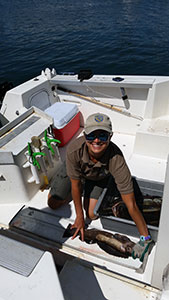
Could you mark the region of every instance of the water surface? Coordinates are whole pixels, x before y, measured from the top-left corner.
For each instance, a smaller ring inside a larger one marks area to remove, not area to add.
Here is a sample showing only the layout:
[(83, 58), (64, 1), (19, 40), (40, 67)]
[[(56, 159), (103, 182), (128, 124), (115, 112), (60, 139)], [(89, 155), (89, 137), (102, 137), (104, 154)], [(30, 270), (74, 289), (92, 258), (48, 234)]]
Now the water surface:
[(0, 83), (4, 80), (12, 81), (15, 85), (40, 74), (41, 70), (47, 67), (54, 68), (59, 72), (70, 71), (78, 72), (80, 69), (91, 68), (95, 74), (126, 74), (149, 75), (169, 75), (169, 28), (168, 24), (169, 16), (169, 1), (165, 0), (104, 0), (32, 0), (0, 0)]

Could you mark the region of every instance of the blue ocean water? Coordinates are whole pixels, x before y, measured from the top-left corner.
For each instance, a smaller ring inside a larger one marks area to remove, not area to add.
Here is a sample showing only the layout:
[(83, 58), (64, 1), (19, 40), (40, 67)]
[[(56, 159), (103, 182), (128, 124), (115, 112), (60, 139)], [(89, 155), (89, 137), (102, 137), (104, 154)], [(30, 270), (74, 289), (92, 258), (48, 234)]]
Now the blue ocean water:
[(12, 81), (15, 85), (23, 82), (39, 74), (45, 67), (54, 68), (59, 72), (63, 72), (68, 71), (77, 72), (81, 69), (92, 69), (94, 74), (126, 74), (149, 75), (169, 75), (169, 28), (168, 24), (169, 16), (169, 0), (77, 0), (0, 0), (0, 82), (5, 80)]

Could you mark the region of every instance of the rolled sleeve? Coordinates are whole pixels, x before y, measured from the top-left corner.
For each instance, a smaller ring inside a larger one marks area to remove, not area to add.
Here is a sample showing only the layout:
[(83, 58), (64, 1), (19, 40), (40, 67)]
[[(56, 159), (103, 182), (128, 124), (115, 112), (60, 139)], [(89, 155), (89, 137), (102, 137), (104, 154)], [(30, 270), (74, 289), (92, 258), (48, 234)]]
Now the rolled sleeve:
[(67, 176), (68, 174), (69, 178), (76, 179), (80, 179), (81, 177), (81, 171), (79, 163), (75, 157), (74, 153), (71, 153), (67, 152), (66, 157), (66, 164)]
[(118, 189), (121, 194), (128, 194), (133, 192), (133, 184), (131, 174), (129, 169), (127, 165), (123, 156), (119, 155), (118, 155), (114, 158), (115, 160), (114, 169), (110, 168), (110, 171), (114, 178), (117, 185)]

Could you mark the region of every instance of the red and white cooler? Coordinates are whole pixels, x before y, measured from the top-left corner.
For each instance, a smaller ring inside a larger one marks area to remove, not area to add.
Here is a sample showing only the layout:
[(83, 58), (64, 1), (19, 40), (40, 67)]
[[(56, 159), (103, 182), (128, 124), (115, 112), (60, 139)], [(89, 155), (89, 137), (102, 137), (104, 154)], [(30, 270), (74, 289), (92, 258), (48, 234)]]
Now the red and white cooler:
[(46, 109), (45, 112), (53, 118), (53, 124), (54, 122), (53, 129), (53, 133), (55, 138), (59, 140), (60, 140), (61, 144), (58, 146), (63, 147), (73, 136), (76, 133), (80, 126), (80, 113), (77, 105), (76, 104), (60, 102), (56, 102), (56, 103)]

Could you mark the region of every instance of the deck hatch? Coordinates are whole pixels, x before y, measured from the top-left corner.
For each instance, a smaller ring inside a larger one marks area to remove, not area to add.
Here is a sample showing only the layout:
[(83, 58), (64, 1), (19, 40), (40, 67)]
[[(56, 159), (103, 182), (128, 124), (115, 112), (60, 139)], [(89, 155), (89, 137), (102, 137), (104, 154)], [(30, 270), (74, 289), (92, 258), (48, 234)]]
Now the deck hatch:
[(2, 147), (8, 143), (12, 140), (17, 136), (20, 134), (29, 127), (39, 120), (40, 118), (36, 116), (32, 116), (32, 117), (25, 121), (20, 125), (18, 126), (13, 130), (0, 139), (0, 147)]
[(0, 235), (0, 266), (1, 266), (26, 277), (28, 277), (32, 272), (44, 253), (45, 252), (41, 250), (25, 244), (2, 235)]
[(54, 242), (60, 242), (62, 243), (67, 239), (62, 237), (65, 230), (65, 228), (59, 223), (60, 217), (57, 217), (55, 214), (49, 213), (45, 211), (30, 207), (23, 207), (14, 217), (10, 222), (10, 228), (15, 229), (23, 230), (25, 233), (32, 234), (36, 236), (50, 240)]

